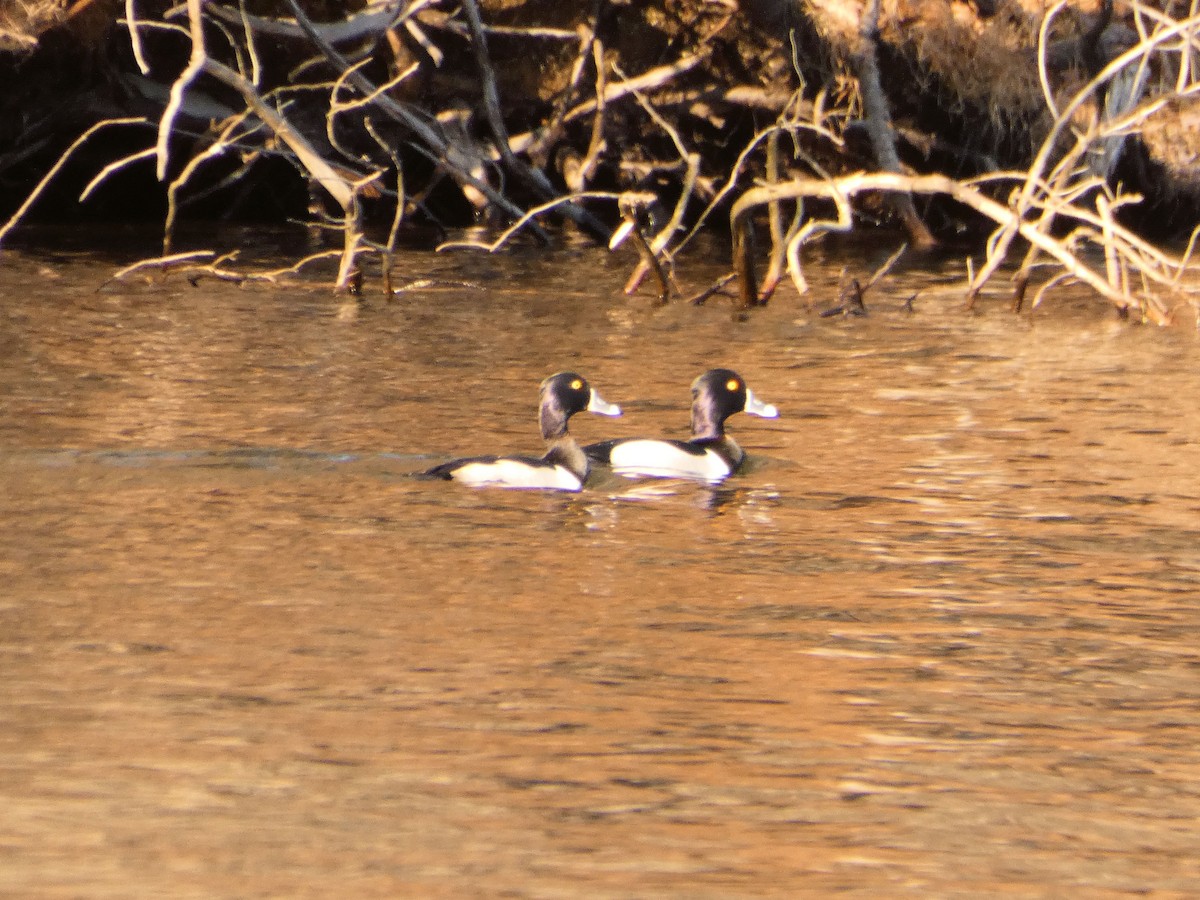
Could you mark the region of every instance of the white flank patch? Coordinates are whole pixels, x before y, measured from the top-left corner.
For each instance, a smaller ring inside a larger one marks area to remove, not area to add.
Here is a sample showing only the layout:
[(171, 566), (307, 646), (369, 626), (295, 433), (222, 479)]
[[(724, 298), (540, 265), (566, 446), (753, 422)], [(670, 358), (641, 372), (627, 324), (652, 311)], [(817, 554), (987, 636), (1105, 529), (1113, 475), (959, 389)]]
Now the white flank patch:
[(709, 449), (702, 455), (691, 454), (673, 444), (660, 441), (635, 439), (620, 443), (612, 448), (610, 460), (614, 472), (623, 476), (678, 477), (714, 482), (722, 480), (730, 474), (730, 468), (724, 459)]
[(561, 466), (532, 466), (517, 460), (502, 459), (491, 462), (477, 462), (469, 463), (455, 470), (451, 475), (455, 480), (473, 486), (498, 486), (512, 488), (551, 489), (579, 491), (582, 486), (580, 481), (573, 473)]

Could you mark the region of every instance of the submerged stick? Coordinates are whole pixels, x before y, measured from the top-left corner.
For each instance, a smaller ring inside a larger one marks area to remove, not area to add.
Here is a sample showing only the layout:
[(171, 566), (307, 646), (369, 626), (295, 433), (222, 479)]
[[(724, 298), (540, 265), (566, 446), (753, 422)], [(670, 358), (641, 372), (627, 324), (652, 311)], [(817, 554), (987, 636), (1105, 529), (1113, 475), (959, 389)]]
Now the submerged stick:
[(668, 303), (671, 295), (670, 283), (656, 252), (645, 236), (643, 226), (649, 221), (649, 208), (658, 200), (654, 194), (646, 192), (630, 192), (620, 196), (618, 204), (622, 217), (622, 224), (615, 230), (608, 249), (614, 250), (628, 237), (634, 241), (640, 257), (639, 265), (627, 281), (624, 290), (625, 295), (633, 295), (647, 271), (653, 272), (660, 288), (658, 302), (660, 306)]
[(905, 242), (882, 264), (880, 265), (872, 275), (865, 286), (861, 289), (863, 294), (867, 293), (872, 287), (892, 269), (895, 264), (907, 250), (908, 246)]
[[(110, 284), (147, 269), (158, 269), (164, 274), (178, 272), (194, 283), (203, 277), (212, 277), (223, 281), (276, 283), (281, 277), (295, 274), (310, 263), (339, 256), (341, 251), (334, 250), (322, 251), (309, 255), (286, 267), (258, 272), (236, 271), (220, 267), (225, 263), (236, 258), (239, 251), (230, 252), (218, 257), (215, 251), (204, 250), (185, 252), (140, 260), (123, 268), (108, 278), (97, 290), (101, 290)], [(213, 259), (212, 263), (200, 264), (205, 259)]]

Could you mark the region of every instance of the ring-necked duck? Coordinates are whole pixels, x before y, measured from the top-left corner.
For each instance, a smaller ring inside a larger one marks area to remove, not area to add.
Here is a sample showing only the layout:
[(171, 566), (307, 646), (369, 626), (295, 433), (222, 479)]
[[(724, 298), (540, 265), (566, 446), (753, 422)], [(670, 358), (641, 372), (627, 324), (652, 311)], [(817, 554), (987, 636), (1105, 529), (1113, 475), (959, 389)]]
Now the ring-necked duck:
[(537, 488), (579, 491), (589, 472), (588, 459), (568, 432), (568, 421), (574, 413), (585, 411), (611, 416), (621, 416), (620, 408), (603, 400), (581, 375), (564, 371), (547, 378), (540, 386), (539, 421), (542, 435), (550, 447), (541, 458), (524, 456), (482, 456), (453, 460), (434, 467), (420, 474), (476, 486), (489, 485), (512, 488)]
[(717, 368), (704, 373), (692, 383), (691, 439), (686, 441), (662, 439), (618, 439), (586, 446), (583, 452), (594, 461), (610, 465), (615, 473), (628, 476), (679, 477), (717, 482), (738, 470), (745, 458), (745, 452), (724, 431), (724, 423), (729, 416), (741, 411), (764, 418), (778, 418), (778, 409), (757, 399), (739, 375), (729, 369)]

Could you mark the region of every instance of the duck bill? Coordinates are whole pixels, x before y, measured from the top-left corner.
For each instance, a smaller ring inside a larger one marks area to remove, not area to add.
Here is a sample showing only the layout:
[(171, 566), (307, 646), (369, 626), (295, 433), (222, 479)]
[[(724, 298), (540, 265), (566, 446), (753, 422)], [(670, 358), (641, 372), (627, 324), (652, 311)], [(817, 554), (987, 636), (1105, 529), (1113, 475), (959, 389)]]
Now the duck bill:
[(747, 414), (765, 418), (777, 418), (779, 414), (778, 408), (772, 404), (765, 403), (755, 397), (751, 391), (747, 388), (744, 410)]
[(607, 402), (592, 388), (589, 403), (587, 407), (587, 411), (607, 416), (620, 416), (622, 412), (619, 406)]

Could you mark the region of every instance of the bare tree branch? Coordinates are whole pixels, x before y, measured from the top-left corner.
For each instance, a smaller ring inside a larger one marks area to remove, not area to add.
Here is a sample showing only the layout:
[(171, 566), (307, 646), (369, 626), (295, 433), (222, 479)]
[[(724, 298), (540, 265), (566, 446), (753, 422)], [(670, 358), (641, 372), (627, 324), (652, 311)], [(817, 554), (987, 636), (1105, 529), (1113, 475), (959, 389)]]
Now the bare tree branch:
[(87, 142), (90, 137), (100, 131), (115, 125), (151, 125), (149, 121), (142, 117), (128, 117), (126, 118), (105, 120), (90, 127), (73, 142), (60, 156), (57, 161), (43, 177), (5, 224), (0, 229), (0, 247), (5, 239), (18, 224), (77, 149)]

